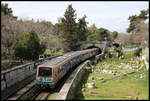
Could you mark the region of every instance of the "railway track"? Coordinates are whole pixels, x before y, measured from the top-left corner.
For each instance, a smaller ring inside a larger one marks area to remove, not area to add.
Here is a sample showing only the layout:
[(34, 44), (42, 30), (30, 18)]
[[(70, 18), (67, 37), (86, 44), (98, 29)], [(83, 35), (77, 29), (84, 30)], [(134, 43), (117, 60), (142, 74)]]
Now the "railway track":
[(33, 100), (41, 91), (41, 89), (39, 87), (35, 86), (27, 92), (22, 95), (19, 99), (20, 100)]
[[(1, 93), (3, 93), (3, 95), (1, 97), (2, 100), (5, 100), (9, 98), (13, 95), (16, 94), (16, 96), (17, 98), (17, 95), (19, 96), (19, 94), (18, 94), (15, 93), (19, 92), (17, 91), (23, 92), (19, 90), (23, 88), (25, 87), (25, 86), (29, 84), (34, 80), (35, 76), (33, 75), (31, 75), (31, 76), (27, 78), (23, 81), (21, 81), (16, 84), (12, 86), (11, 87), (10, 89), (6, 89), (6, 91)], [(14, 99), (15, 99), (15, 98), (14, 97)]]
[(48, 100), (46, 99), (50, 96), (51, 92), (42, 92), (34, 99), (37, 100)]
[(41, 100), (45, 99), (46, 100), (49, 95), (50, 95), (51, 91), (46, 91), (46, 92), (41, 89), (37, 86), (35, 84), (35, 79), (34, 81), (27, 85), (27, 86), (20, 90), (16, 93), (7, 99), (8, 100)]
[(9, 96), (8, 100), (18, 100), (22, 98), (24, 94), (28, 92), (33, 89), (35, 89), (34, 84), (35, 86), (35, 80), (33, 81), (27, 85), (23, 88), (18, 91), (10, 97)]

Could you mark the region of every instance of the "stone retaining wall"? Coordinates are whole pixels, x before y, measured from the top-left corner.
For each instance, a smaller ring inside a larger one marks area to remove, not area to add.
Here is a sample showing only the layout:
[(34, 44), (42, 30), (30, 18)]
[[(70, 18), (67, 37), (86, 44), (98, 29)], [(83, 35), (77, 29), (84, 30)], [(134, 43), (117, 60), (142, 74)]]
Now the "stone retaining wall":
[(36, 71), (36, 69), (34, 67), (34, 63), (30, 63), (22, 66), (19, 66), (16, 68), (15, 69), (4, 72), (1, 74), (1, 91), (3, 91), (7, 88), (11, 86), (17, 82), (18, 82), (28, 77), (29, 76), (33, 75)]

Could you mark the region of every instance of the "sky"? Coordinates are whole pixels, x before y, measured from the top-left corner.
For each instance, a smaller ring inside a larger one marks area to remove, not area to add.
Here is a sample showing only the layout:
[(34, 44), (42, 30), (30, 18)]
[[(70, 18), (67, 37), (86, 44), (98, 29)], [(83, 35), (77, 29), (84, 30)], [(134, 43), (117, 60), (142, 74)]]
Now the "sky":
[(136, 14), (137, 16), (140, 12), (140, 11), (144, 9), (145, 10), (149, 8), (149, 2), (147, 1), (123, 1), (102, 1), (104, 2), (96, 1), (95, 2), (89, 1), (45, 1), (41, 1), (37, 2), (33, 1), (32, 2), (18, 1), (8, 1), (7, 2), (2, 1), (2, 3), (8, 3), (8, 7), (13, 9), (13, 15), (18, 16), (18, 18), (27, 19), (32, 19), (32, 17), (35, 21), (38, 19), (43, 20), (50, 21), (54, 24), (58, 22), (58, 18), (61, 17), (63, 17), (68, 5), (72, 3), (72, 7), (77, 11), (75, 12), (77, 15), (77, 20), (85, 15), (87, 16), (86, 21), (89, 23), (86, 25), (90, 26), (93, 24), (95, 24), (97, 28), (103, 27), (104, 28), (109, 30), (110, 31), (116, 31), (120, 33), (126, 33), (126, 29), (128, 28), (129, 24), (129, 22), (128, 17)]

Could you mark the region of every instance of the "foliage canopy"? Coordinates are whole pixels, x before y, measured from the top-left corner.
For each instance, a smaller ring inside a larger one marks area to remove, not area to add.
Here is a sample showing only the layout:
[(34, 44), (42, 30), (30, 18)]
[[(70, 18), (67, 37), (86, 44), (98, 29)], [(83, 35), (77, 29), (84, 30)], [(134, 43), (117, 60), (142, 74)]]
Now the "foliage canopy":
[(13, 51), (14, 49), (14, 53), (15, 57), (17, 57), (21, 59), (32, 60), (38, 59), (39, 55), (43, 53), (44, 52), (46, 47), (42, 44), (40, 44), (40, 40), (38, 36), (35, 32), (36, 31), (31, 30), (33, 31), (28, 32), (24, 32), (22, 35), (20, 40), (15, 42), (12, 47)]

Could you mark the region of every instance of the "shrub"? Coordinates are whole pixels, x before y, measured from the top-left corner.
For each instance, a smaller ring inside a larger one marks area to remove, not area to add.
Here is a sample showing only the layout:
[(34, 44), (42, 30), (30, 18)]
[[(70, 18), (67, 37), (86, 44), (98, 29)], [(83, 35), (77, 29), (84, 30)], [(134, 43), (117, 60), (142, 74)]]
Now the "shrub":
[(40, 40), (38, 36), (35, 32), (36, 31), (31, 30), (33, 31), (28, 32), (24, 32), (21, 37), (19, 41), (17, 41), (13, 44), (11, 48), (14, 50), (13, 53), (16, 58), (28, 60), (34, 60), (38, 59), (40, 53), (41, 55), (45, 50), (46, 47), (42, 44), (40, 44)]
[(141, 51), (142, 53), (142, 48), (138, 48), (134, 53), (135, 56), (140, 56)]
[(44, 53), (45, 57), (46, 56), (52, 55), (52, 51), (50, 49), (46, 49)]
[(114, 50), (118, 53), (118, 57), (119, 57), (123, 54), (121, 50), (121, 47), (119, 47)]

